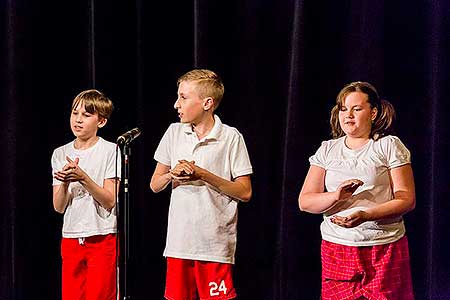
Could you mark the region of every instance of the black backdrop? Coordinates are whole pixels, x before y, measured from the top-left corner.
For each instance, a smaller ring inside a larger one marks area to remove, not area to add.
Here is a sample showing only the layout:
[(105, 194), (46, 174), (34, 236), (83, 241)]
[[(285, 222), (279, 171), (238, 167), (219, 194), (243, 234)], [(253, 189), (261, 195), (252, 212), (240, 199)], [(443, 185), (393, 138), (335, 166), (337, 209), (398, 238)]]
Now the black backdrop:
[(1, 32), (1, 137), (0, 266), (0, 299), (60, 299), (60, 269), (59, 244), (62, 219), (52, 208), (50, 156), (54, 148), (73, 139), (68, 122), (71, 99), (81, 90), (94, 87), (103, 91), (117, 104), (112, 119), (99, 134), (110, 140), (138, 125), (144, 132), (133, 144), (131, 159), (131, 229), (130, 294), (133, 299), (161, 299), (164, 287), (165, 263), (162, 254), (165, 240), (169, 191), (151, 194), (148, 184), (154, 166), (153, 153), (166, 127), (177, 119), (173, 106), (176, 95), (176, 80), (182, 73), (197, 67), (214, 69), (223, 77), (226, 93), (218, 113), (225, 123), (237, 127), (245, 137), (255, 172), (253, 178), (254, 196), (250, 203), (240, 206), (235, 280), (241, 299), (318, 299), (320, 291), (320, 216), (300, 213), (297, 204), (297, 196), (308, 167), (308, 158), (329, 135), (328, 116), (336, 95), (342, 86), (350, 81), (365, 80), (374, 84), (382, 95), (393, 103), (397, 110), (396, 132), (412, 152), (417, 194), (417, 207), (406, 219), (411, 251), (414, 288), (418, 299), (450, 299), (450, 222), (449, 145), (450, 3), (445, 0), (423, 1), (270, 1), (266, 0), (190, 1), (108, 1), (104, 0), (64, 1), (0, 0)]

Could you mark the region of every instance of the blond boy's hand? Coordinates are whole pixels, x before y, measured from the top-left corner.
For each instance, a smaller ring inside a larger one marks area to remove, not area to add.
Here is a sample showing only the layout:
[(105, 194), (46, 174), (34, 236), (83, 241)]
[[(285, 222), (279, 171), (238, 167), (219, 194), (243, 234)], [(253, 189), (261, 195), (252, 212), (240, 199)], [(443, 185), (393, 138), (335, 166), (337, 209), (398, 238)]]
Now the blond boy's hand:
[(201, 168), (195, 165), (195, 162), (193, 161), (190, 162), (186, 160), (179, 160), (179, 162), (175, 167), (175, 168), (170, 171), (171, 174), (173, 179), (184, 182), (187, 181), (192, 181), (200, 179), (200, 172)]

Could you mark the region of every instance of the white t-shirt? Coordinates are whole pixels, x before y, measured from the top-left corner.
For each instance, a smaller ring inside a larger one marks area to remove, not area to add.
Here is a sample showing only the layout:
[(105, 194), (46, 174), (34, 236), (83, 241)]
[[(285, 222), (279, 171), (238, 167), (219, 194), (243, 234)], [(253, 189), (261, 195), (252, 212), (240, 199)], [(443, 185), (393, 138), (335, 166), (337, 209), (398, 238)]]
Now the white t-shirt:
[[(61, 235), (65, 238), (77, 238), (116, 233), (117, 224), (115, 207), (111, 210), (104, 209), (88, 192), (80, 183), (76, 182), (69, 183), (69, 192), (73, 195), (67, 206), (64, 215), (64, 221)], [(94, 182), (103, 188), (104, 180), (116, 177), (116, 144), (106, 141), (100, 137), (96, 144), (89, 148), (84, 150), (75, 149), (73, 141), (54, 150), (51, 161), (53, 170), (52, 174), (62, 169), (67, 164), (66, 155), (73, 160), (79, 158), (79, 167), (85, 171)], [(121, 156), (119, 151), (117, 166), (117, 177), (121, 177)], [(53, 178), (53, 185), (59, 185), (63, 183)]]
[(310, 164), (326, 169), (325, 182), (326, 191), (333, 192), (345, 180), (355, 178), (365, 183), (357, 189), (349, 200), (340, 202), (326, 212), (321, 227), (322, 238), (331, 242), (351, 246), (368, 246), (379, 245), (394, 242), (404, 236), (405, 230), (403, 219), (399, 217), (394, 219), (365, 222), (354, 228), (345, 228), (332, 223), (330, 219), (333, 215), (346, 216), (358, 210), (362, 210), (379, 205), (393, 199), (393, 193), (390, 181), (389, 170), (410, 163), (410, 153), (397, 136), (385, 136), (376, 141), (370, 139), (368, 143), (358, 149), (352, 150), (345, 145), (345, 137), (323, 142), (321, 146), (310, 159)]
[[(169, 210), (167, 238), (164, 256), (187, 259), (219, 262), (224, 263), (234, 263), (234, 257), (236, 245), (237, 206), (239, 201), (217, 191), (213, 186), (199, 180), (185, 183), (172, 189), (171, 200)], [(216, 115), (213, 129), (206, 137), (199, 141), (190, 124), (175, 123), (170, 125), (159, 144), (154, 156), (155, 160), (174, 169), (179, 160), (195, 161), (195, 164), (222, 178), (229, 180), (252, 173), (252, 168), (243, 137), (236, 129), (223, 124)]]

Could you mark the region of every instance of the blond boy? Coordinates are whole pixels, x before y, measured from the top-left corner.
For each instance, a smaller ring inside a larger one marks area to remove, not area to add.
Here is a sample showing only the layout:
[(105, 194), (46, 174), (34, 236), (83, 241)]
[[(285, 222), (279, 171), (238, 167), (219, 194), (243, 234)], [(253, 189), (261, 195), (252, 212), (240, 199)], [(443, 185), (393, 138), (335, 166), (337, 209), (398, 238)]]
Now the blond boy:
[(232, 299), (237, 296), (232, 279), (232, 268), (236, 246), (237, 204), (241, 201), (249, 201), (252, 193), (250, 177), (252, 168), (243, 137), (238, 130), (222, 123), (218, 116), (214, 114), (223, 96), (224, 87), (218, 75), (209, 70), (195, 69), (181, 76), (178, 81), (178, 97), (174, 106), (180, 119), (180, 123), (171, 124), (164, 135), (154, 155), (157, 164), (150, 182), (151, 189), (155, 192), (163, 190), (171, 183), (172, 188), (166, 245), (164, 255), (167, 259), (167, 271), (165, 297), (172, 300), (191, 299)]

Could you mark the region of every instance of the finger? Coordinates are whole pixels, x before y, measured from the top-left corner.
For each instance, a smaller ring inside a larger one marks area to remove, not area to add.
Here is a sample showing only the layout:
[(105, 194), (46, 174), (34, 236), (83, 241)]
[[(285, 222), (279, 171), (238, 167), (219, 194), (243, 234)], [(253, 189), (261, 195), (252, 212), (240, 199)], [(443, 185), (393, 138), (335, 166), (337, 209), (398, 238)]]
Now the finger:
[(184, 171), (189, 174), (193, 174), (194, 172), (194, 168), (189, 165), (184, 165), (183, 168)]
[(347, 217), (336, 216), (332, 218), (334, 219), (334, 222), (333, 223), (342, 227), (348, 227), (349, 225), (347, 219)]
[(66, 160), (70, 163), (74, 163), (73, 162), (69, 156), (66, 156)]
[(179, 167), (176, 168), (170, 172), (173, 175), (177, 176), (181, 176), (182, 174), (186, 174), (185, 170), (183, 169), (185, 168)]
[(352, 179), (352, 185), (358, 187), (364, 184), (364, 182), (358, 179)]
[(335, 220), (335, 221), (340, 223), (345, 222), (346, 218), (344, 217), (336, 216), (332, 218)]
[(359, 183), (351, 182), (350, 184), (345, 186), (343, 189), (348, 192), (353, 194), (360, 185)]
[(346, 190), (350, 188), (353, 184), (353, 182), (351, 181), (346, 181), (342, 183), (341, 182), (340, 188)]
[(63, 177), (68, 175), (70, 172), (70, 170), (67, 170), (63, 171), (59, 171), (55, 172), (55, 175), (62, 176), (63, 176)]
[(345, 222), (348, 223), (350, 223), (354, 221), (357, 217), (358, 216), (353, 215), (349, 215), (351, 216), (348, 216), (345, 218)]
[(343, 222), (343, 218), (339, 216), (333, 216), (330, 220), (334, 223), (341, 223)]
[(67, 182), (68, 181), (66, 177), (64, 176), (58, 175), (60, 174), (55, 174), (54, 177), (56, 179), (63, 182)]
[(178, 176), (171, 174), (172, 179), (174, 179), (180, 181), (186, 181), (190, 180), (190, 176)]
[(187, 163), (183, 163), (177, 166), (177, 170), (176, 172), (180, 174), (182, 173), (186, 173), (191, 174), (193, 172), (193, 168), (186, 162)]
[(351, 181), (350, 185), (348, 185), (352, 188), (356, 188), (360, 186), (361, 184), (361, 182), (359, 181)]
[(77, 166), (79, 162), (79, 158), (77, 156), (74, 161), (74, 162)]
[(344, 227), (346, 226), (345, 222), (343, 222), (339, 220), (337, 220), (335, 219), (334, 221), (332, 220), (333, 223), (339, 226)]

